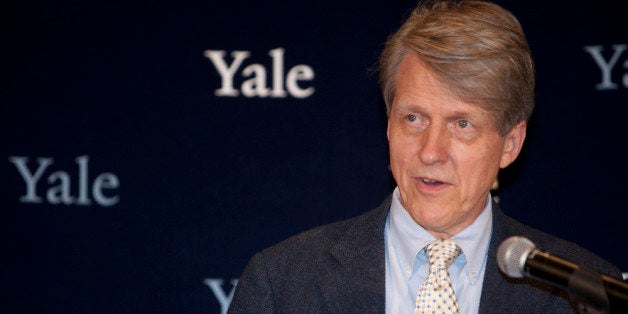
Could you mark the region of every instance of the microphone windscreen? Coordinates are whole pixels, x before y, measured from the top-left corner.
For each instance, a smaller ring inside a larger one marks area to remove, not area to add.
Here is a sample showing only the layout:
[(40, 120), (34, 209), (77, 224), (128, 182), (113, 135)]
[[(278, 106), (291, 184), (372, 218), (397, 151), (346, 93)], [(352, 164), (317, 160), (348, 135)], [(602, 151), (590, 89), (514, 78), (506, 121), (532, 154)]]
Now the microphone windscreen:
[(524, 275), (524, 270), (525, 262), (528, 256), (537, 247), (529, 239), (519, 236), (512, 236), (502, 242), (497, 251), (497, 260), (500, 270), (510, 277), (517, 278), (522, 278)]

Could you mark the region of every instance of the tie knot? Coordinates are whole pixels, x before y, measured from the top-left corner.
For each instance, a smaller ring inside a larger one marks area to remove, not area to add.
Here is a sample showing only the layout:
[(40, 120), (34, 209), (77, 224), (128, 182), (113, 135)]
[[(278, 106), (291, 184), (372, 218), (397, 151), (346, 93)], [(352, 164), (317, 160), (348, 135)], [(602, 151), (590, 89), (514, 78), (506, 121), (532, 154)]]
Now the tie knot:
[(451, 240), (439, 240), (429, 244), (426, 248), (426, 252), (430, 266), (430, 269), (434, 268), (441, 269), (448, 269), (455, 259), (461, 254), (461, 250), (455, 242)]

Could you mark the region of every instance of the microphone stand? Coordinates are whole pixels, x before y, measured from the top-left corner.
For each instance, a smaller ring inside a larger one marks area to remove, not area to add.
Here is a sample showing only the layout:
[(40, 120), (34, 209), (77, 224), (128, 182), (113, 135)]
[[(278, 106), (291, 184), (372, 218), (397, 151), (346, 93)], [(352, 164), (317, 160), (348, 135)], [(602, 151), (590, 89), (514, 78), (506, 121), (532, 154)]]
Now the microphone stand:
[(601, 314), (604, 313), (610, 313), (610, 302), (602, 279), (602, 275), (588, 268), (580, 266), (572, 275), (569, 280), (567, 287), (567, 291), (572, 300), (578, 304), (578, 312), (582, 314), (587, 313)]
[[(545, 257), (539, 260), (533, 259), (528, 259), (525, 266), (525, 273), (532, 277), (566, 290), (571, 300), (577, 303), (579, 313), (583, 314), (588, 313), (628, 313), (628, 284), (619, 280), (604, 274), (599, 273), (589, 268), (559, 259), (544, 252), (536, 252)], [(545, 264), (550, 260), (553, 261), (552, 265)]]

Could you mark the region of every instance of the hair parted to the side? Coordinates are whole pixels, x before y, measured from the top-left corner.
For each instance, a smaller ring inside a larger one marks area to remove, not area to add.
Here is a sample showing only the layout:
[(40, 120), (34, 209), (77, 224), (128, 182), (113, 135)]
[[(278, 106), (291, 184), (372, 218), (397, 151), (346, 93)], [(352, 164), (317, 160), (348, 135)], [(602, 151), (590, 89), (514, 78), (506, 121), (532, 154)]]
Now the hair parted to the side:
[(476, 0), (433, 0), (420, 3), (398, 30), (388, 38), (379, 61), (380, 83), (388, 113), (390, 113), (395, 93), (396, 79), (400, 64), (407, 54), (415, 53), (438, 78), (448, 88), (463, 101), (478, 105), (495, 116), (497, 130), (503, 135), (519, 122), (530, 119), (534, 106), (534, 65), (528, 43), (518, 20), (508, 11), (493, 3)]

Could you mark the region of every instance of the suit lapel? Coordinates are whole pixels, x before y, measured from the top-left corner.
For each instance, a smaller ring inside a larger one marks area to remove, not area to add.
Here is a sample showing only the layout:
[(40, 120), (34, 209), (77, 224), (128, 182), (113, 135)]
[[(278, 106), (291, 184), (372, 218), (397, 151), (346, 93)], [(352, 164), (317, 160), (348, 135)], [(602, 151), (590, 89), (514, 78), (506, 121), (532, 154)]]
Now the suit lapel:
[(330, 262), (334, 264), (330, 271), (320, 275), (320, 281), (321, 293), (331, 312), (361, 311), (376, 312), (383, 312), (385, 305), (385, 273), (384, 228), (390, 205), (390, 197), (377, 208), (358, 218), (356, 223), (349, 225), (347, 229), (330, 250), (331, 258)]
[(521, 294), (525, 293), (525, 289), (516, 289), (517, 285), (502, 274), (497, 265), (497, 250), (500, 244), (513, 233), (509, 231), (507, 219), (495, 202), (493, 202), (493, 213), (492, 234), (489, 247), (487, 263), (481, 297), (480, 308), (480, 313), (496, 312), (500, 309), (512, 311), (515, 307), (515, 303), (519, 300), (530, 298)]
[(500, 272), (497, 262), (497, 251), (500, 244), (507, 238), (514, 235), (525, 235), (526, 230), (520, 225), (504, 214), (496, 203), (493, 203), (493, 229), (489, 248), (488, 257), (480, 304), (480, 313), (525, 313), (548, 312), (549, 305), (554, 302), (552, 295), (558, 293), (555, 289), (548, 289), (549, 287), (537, 284), (536, 282), (525, 278), (519, 279), (510, 278)]

